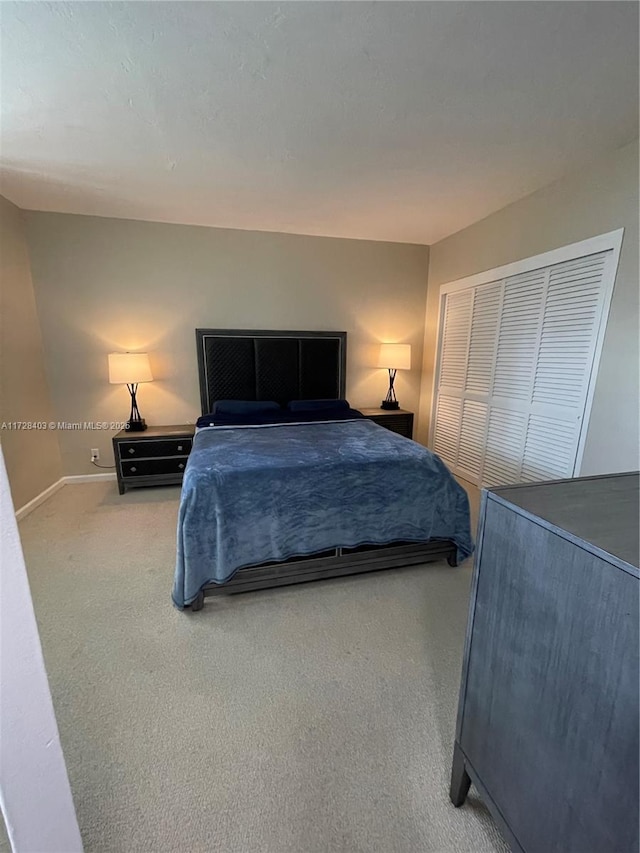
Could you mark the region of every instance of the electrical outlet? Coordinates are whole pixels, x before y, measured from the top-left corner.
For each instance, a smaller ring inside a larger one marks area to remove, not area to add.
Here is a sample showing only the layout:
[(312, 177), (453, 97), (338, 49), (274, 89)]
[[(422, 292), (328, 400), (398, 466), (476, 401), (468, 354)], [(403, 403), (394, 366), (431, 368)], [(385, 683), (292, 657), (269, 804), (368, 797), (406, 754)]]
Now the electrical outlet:
[(91, 451), (91, 462), (94, 462), (99, 461), (100, 457), (100, 453), (98, 448), (92, 448)]

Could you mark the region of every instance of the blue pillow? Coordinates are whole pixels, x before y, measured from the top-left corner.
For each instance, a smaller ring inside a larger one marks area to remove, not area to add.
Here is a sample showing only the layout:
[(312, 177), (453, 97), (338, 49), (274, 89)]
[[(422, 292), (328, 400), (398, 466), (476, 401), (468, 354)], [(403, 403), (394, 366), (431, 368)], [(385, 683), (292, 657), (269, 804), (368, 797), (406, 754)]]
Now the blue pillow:
[(350, 408), (348, 401), (339, 399), (318, 399), (314, 400), (296, 400), (288, 402), (288, 409), (293, 412), (331, 410), (342, 410)]
[(219, 400), (214, 403), (213, 409), (213, 413), (218, 414), (251, 414), (263, 412), (281, 411), (279, 404), (273, 401), (254, 401), (232, 400)]

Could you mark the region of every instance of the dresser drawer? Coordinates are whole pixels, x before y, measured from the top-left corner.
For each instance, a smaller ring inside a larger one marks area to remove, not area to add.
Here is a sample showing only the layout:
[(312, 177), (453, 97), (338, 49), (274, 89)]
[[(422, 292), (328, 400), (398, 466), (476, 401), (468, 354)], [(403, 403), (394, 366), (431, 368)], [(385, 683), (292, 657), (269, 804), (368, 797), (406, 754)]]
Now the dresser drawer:
[(129, 442), (120, 442), (119, 446), (120, 458), (124, 461), (128, 459), (140, 459), (152, 457), (161, 457), (187, 455), (190, 453), (192, 445), (192, 439), (188, 436), (187, 438), (165, 439), (166, 440), (150, 439), (147, 440), (141, 439)]
[(126, 478), (131, 478), (147, 476), (173, 474), (183, 474), (187, 463), (187, 456), (181, 457), (154, 459), (139, 459), (134, 460), (122, 459), (121, 464), (122, 476)]

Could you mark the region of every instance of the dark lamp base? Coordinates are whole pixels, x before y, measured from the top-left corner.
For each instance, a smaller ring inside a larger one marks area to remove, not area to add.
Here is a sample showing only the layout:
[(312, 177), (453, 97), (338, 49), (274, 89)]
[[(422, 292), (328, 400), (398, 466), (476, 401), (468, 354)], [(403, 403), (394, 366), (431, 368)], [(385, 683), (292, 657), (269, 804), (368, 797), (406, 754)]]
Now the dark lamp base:
[(384, 399), (381, 404), (380, 408), (386, 410), (395, 410), (399, 409), (399, 405), (398, 401), (394, 400), (390, 401)]
[(126, 423), (125, 430), (132, 432), (139, 432), (143, 431), (147, 429), (146, 421), (143, 419), (138, 420), (131, 420)]

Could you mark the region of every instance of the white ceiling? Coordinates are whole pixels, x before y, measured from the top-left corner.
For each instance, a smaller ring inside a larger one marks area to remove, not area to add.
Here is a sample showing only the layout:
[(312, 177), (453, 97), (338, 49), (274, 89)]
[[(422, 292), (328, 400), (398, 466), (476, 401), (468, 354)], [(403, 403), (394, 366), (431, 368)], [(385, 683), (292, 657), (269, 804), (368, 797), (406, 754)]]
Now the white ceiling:
[(2, 2), (1, 157), (0, 192), (23, 208), (250, 229), (431, 244), (636, 137), (638, 127), (638, 5), (633, 2), (74, 2)]

